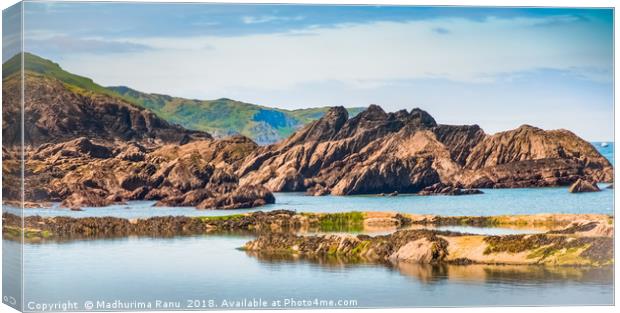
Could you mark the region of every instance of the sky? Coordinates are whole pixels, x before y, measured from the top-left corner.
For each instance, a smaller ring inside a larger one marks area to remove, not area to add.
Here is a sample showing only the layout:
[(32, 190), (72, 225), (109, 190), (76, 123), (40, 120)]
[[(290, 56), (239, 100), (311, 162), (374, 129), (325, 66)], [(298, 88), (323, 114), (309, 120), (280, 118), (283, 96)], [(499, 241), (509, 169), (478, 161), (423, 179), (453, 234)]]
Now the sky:
[(55, 61), (68, 71), (90, 77), (103, 86), (124, 85), (142, 91), (199, 99), (229, 98), (246, 102), (289, 109), (332, 105), (365, 106), (374, 103), (389, 111), (419, 107), (429, 112), (441, 124), (479, 124), (488, 134), (528, 124), (547, 129), (566, 128), (588, 140), (609, 141), (613, 138), (613, 10), (607, 9), (358, 6), (126, 3), (82, 3), (26, 2), (24, 9), (24, 50)]

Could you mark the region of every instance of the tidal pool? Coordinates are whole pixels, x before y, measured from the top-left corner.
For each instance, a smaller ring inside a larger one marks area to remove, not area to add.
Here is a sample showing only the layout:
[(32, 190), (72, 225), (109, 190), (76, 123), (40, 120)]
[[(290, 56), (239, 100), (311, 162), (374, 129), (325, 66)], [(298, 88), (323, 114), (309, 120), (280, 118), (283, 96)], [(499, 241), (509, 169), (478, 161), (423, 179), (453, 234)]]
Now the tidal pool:
[[(302, 259), (254, 256), (237, 249), (253, 237), (245, 235), (205, 235), (192, 237), (158, 238), (129, 238), (109, 240), (93, 240), (24, 245), (24, 267), (25, 303), (50, 303), (74, 301), (81, 305), (87, 301), (127, 302), (138, 301), (162, 301), (179, 302), (185, 309), (189, 300), (212, 300), (220, 309), (223, 300), (263, 299), (269, 302), (288, 299), (311, 300), (345, 300), (357, 307), (460, 306), (517, 305), (600, 305), (613, 303), (613, 273), (611, 268), (581, 268), (528, 266), (446, 265), (438, 266), (411, 264), (388, 266), (380, 264), (348, 264), (335, 259), (309, 261)], [(15, 242), (3, 241), (5, 247), (18, 249)]]

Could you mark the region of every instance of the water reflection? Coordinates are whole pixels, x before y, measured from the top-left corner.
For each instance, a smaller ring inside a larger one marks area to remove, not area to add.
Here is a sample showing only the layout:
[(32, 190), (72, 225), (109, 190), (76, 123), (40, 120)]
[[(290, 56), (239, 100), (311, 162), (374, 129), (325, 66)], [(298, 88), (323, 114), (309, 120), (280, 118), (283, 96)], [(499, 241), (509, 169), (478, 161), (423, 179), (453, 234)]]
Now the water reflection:
[(588, 267), (547, 266), (525, 265), (484, 265), (480, 264), (462, 265), (440, 264), (422, 264), (400, 263), (394, 265), (393, 268), (404, 275), (426, 283), (434, 283), (443, 280), (454, 280), (489, 284), (501, 282), (501, 283), (522, 284), (526, 285), (533, 284), (551, 284), (555, 282), (564, 282), (571, 281), (583, 283), (613, 284), (613, 266), (599, 268)]
[(337, 256), (304, 256), (285, 254), (262, 253), (246, 251), (247, 255), (257, 259), (262, 264), (269, 265), (272, 269), (279, 266), (287, 267), (295, 263), (305, 263), (331, 270), (337, 269), (341, 270), (358, 267), (384, 267), (425, 284), (437, 284), (447, 280), (472, 283), (491, 284), (497, 283), (517, 285), (549, 284), (568, 282), (588, 283), (602, 285), (613, 285), (613, 266), (598, 267), (570, 266), (502, 265), (471, 264), (467, 265), (441, 264), (423, 264), (402, 262), (398, 263), (372, 263), (360, 258)]

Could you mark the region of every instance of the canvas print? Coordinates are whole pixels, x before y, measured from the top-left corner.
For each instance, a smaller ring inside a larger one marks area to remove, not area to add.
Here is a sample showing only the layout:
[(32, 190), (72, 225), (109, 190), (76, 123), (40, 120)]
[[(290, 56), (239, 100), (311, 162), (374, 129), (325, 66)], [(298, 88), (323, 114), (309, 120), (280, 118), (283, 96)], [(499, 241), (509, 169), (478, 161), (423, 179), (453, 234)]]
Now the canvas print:
[(375, 308), (420, 307), (614, 305), (614, 189), (613, 8), (542, 8), (451, 6), (169, 3), (22, 1), (3, 11), (2, 87), (3, 303), (22, 311), (91, 311)]

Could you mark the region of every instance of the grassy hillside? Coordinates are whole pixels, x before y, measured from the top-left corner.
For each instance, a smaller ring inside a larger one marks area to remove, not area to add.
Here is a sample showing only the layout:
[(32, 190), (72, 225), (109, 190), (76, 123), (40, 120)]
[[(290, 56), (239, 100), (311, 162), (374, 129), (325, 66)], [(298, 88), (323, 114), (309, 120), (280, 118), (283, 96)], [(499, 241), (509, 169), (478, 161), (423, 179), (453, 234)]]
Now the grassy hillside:
[[(319, 118), (327, 111), (328, 107), (291, 110), (287, 110), (246, 103), (224, 98), (213, 100), (198, 100), (188, 99), (159, 94), (150, 94), (137, 91), (128, 87), (104, 87), (97, 84), (88, 78), (70, 73), (62, 69), (58, 64), (29, 53), (24, 53), (24, 65), (26, 71), (55, 78), (65, 83), (67, 87), (80, 92), (84, 91), (109, 95), (148, 109), (169, 122), (181, 125), (189, 129), (200, 130), (209, 132), (216, 136), (225, 136), (239, 133), (249, 137), (260, 144), (269, 144), (287, 137), (300, 127)], [(18, 72), (21, 61), (18, 55), (3, 64), (3, 79)], [(365, 108), (350, 108), (351, 117)]]
[[(46, 59), (41, 58), (35, 55), (28, 53), (24, 53), (24, 71), (55, 78), (63, 82), (69, 87), (76, 87), (80, 89), (92, 92), (105, 94), (113, 96), (119, 96), (117, 93), (97, 84), (91, 79), (70, 73), (62, 69), (58, 64)], [(3, 64), (2, 73), (4, 79), (20, 71), (21, 59), (18, 54)]]
[[(129, 98), (140, 105), (153, 111), (166, 120), (182, 125), (186, 128), (210, 132), (216, 136), (222, 136), (239, 133), (251, 138), (260, 144), (273, 143), (290, 135), (298, 128), (310, 122), (319, 118), (327, 111), (328, 107), (293, 110), (287, 110), (246, 103), (224, 98), (213, 100), (197, 100), (174, 97), (158, 94), (149, 94), (140, 92), (127, 87), (108, 87), (125, 98)], [(348, 111), (354, 116), (364, 108), (352, 108)]]

